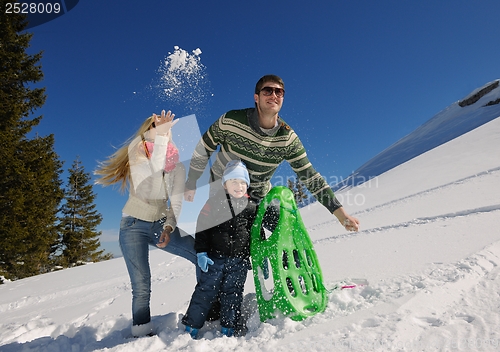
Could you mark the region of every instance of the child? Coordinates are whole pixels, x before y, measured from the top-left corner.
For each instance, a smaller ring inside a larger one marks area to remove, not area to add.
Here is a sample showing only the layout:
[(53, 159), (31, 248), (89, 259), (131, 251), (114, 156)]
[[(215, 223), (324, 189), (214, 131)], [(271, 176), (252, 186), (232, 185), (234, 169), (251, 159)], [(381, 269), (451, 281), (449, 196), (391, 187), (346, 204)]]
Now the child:
[(241, 314), (244, 286), (250, 265), (250, 231), (255, 218), (257, 206), (248, 196), (247, 191), (250, 181), (248, 172), (243, 162), (232, 160), (227, 163), (222, 179), (224, 188), (206, 202), (198, 217), (195, 241), (195, 249), (197, 253), (198, 263), (202, 271), (186, 314), (183, 318), (182, 322), (192, 337), (196, 338), (199, 329), (203, 326), (212, 305), (220, 295), (222, 334), (228, 336), (238, 333), (238, 322)]

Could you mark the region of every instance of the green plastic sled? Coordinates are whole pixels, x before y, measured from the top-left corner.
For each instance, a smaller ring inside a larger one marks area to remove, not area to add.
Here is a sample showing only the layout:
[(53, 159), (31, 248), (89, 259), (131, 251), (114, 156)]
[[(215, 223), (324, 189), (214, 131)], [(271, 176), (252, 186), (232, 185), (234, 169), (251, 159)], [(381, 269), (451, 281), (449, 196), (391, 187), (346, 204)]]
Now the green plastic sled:
[[(292, 192), (288, 187), (279, 186), (273, 188), (261, 202), (252, 228), (251, 239), (251, 254), (253, 273), (260, 318), (262, 322), (278, 316), (278, 311), (294, 320), (299, 321), (324, 311), (328, 302), (327, 291), (324, 287), (322, 273), (312, 243), (303, 223)], [(279, 219), (276, 227), (270, 236), (266, 236), (262, 226), (263, 218), (269, 205), (279, 201)], [(267, 261), (269, 270), (269, 277), (266, 281), (263, 272), (263, 264)], [(274, 287), (268, 290), (269, 283)]]

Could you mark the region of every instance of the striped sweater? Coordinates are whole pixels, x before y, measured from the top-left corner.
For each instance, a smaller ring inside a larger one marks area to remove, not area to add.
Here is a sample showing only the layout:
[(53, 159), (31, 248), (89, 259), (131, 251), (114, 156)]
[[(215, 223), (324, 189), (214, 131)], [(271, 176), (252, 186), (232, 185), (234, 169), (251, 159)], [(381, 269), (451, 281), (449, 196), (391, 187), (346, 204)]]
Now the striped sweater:
[(216, 153), (216, 159), (210, 171), (212, 181), (221, 180), (225, 164), (230, 160), (238, 159), (243, 161), (246, 165), (249, 173), (251, 182), (248, 194), (253, 198), (262, 199), (272, 187), (270, 181), (277, 168), (283, 161), (287, 161), (299, 179), (317, 200), (331, 212), (341, 207), (333, 192), (325, 180), (313, 167), (309, 160), (305, 149), (295, 131), (279, 117), (278, 120), (279, 127), (274, 135), (269, 136), (260, 129), (258, 122), (258, 114), (255, 107), (241, 110), (233, 110), (226, 113), (210, 126), (197, 145), (191, 159), (186, 188), (191, 190), (196, 189), (196, 183), (204, 171), (213, 152), (220, 146), (220, 150)]

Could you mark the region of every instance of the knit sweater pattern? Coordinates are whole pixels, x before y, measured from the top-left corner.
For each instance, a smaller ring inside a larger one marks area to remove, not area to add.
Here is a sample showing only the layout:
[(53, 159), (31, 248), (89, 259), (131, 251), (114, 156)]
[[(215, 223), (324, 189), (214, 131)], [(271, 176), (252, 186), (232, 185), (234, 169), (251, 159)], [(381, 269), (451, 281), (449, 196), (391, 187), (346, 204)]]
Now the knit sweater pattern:
[(342, 206), (325, 180), (314, 168), (307, 156), (306, 150), (295, 131), (282, 119), (278, 118), (279, 127), (274, 135), (269, 136), (260, 129), (258, 122), (258, 114), (255, 108), (250, 108), (239, 110), (232, 110), (222, 115), (203, 135), (196, 147), (192, 157), (186, 185), (186, 189), (196, 189), (196, 184), (206, 167), (211, 154), (220, 146), (220, 150), (216, 155), (215, 161), (211, 169), (211, 181), (216, 182), (221, 179), (225, 165), (228, 161), (236, 159), (242, 160), (246, 165), (249, 172), (251, 184), (249, 190), (250, 196), (255, 199), (261, 199), (268, 193), (272, 186), (270, 180), (281, 162), (287, 161), (299, 179), (314, 197), (332, 213)]

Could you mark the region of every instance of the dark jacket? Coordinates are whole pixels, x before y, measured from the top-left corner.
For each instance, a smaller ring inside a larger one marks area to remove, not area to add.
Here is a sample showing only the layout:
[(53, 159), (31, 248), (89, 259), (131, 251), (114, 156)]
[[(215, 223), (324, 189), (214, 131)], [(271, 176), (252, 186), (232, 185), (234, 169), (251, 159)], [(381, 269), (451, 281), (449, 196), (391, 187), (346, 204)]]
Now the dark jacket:
[(256, 203), (246, 196), (239, 198), (235, 198), (227, 194), (225, 190), (221, 190), (213, 197), (209, 198), (199, 214), (197, 222), (197, 228), (195, 238), (195, 249), (197, 253), (206, 252), (210, 255), (221, 255), (231, 257), (248, 258), (250, 255), (250, 239), (251, 229), (255, 218), (257, 207)]

